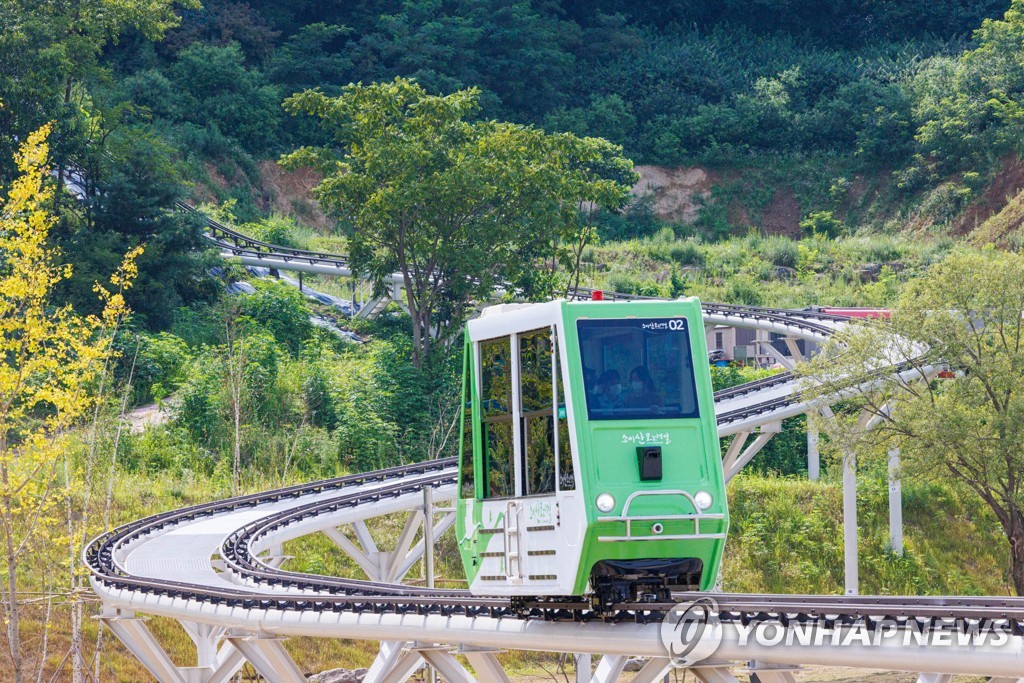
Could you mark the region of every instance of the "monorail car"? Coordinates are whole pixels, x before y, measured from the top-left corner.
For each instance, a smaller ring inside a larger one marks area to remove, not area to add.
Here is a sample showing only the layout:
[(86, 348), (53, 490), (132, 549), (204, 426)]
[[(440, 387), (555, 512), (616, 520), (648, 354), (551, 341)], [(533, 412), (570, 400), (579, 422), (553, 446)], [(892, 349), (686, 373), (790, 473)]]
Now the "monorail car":
[(718, 577), (729, 520), (700, 303), (692, 298), (673, 301), (583, 302), (493, 305), (467, 324), (465, 334), (462, 434), (456, 530), (470, 590), (477, 595), (535, 598), (591, 595), (597, 605), (662, 600), (672, 591), (711, 590)]

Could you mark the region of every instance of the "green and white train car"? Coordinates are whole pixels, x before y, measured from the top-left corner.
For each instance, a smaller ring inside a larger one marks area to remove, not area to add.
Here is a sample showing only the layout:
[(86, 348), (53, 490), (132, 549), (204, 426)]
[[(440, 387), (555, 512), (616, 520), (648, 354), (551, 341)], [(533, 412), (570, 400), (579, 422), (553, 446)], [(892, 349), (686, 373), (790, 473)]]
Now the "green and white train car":
[(711, 589), (717, 581), (728, 524), (724, 482), (700, 303), (693, 298), (670, 301), (614, 302), (554, 302), (492, 306), (466, 325), (457, 537), (472, 594), (532, 598), (591, 595), (600, 606), (665, 599), (671, 591)]

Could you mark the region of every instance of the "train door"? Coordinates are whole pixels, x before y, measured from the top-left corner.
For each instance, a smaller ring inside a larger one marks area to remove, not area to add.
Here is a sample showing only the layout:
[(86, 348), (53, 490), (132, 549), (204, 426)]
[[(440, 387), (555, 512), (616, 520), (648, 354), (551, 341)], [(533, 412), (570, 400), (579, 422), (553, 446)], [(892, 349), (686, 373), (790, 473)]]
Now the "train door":
[(545, 327), (479, 343), (483, 461), (482, 494), (481, 583), (494, 587), (527, 585), (539, 595), (554, 590), (558, 583), (559, 549), (566, 547), (562, 537), (559, 492), (575, 490), (571, 452), (554, 327)]

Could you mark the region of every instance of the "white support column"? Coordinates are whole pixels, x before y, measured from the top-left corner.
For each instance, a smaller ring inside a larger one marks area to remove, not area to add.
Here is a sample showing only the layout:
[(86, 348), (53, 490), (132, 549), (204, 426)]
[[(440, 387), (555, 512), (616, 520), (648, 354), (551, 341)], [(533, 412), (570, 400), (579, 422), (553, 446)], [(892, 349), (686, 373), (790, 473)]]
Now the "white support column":
[(737, 460), (745, 445), (751, 433), (752, 432), (740, 432), (735, 434), (723, 458), (723, 468), (728, 470), (729, 465)]
[(395, 550), (389, 553), (381, 553), (381, 573), (383, 580), (389, 583), (398, 583), (404, 575), (399, 573), (407, 556), (424, 517), (422, 510), (417, 509), (409, 512), (405, 525), (396, 545)]
[(928, 673), (922, 673), (918, 675), (917, 683), (951, 683), (952, 679), (952, 676), (948, 674)]
[(379, 551), (379, 550), (364, 520), (357, 520), (352, 525), (353, 530), (360, 545), (368, 556), (372, 556)]
[(804, 357), (799, 347), (799, 338), (788, 336), (783, 338), (793, 360), (798, 363), (804, 361)]
[(813, 424), (813, 420), (811, 415), (807, 415), (807, 457), (808, 477), (809, 481), (817, 481), (820, 477), (819, 432), (817, 426)]
[(604, 655), (599, 662), (597, 667), (589, 683), (614, 683), (618, 678), (622, 672), (626, 664), (628, 658), (624, 655)]
[(746, 438), (741, 441), (737, 449), (733, 449), (736, 439), (732, 445), (731, 443), (722, 466), (725, 471), (725, 482), (730, 481), (768, 442), (773, 436), (781, 431), (781, 422), (772, 422), (762, 425), (755, 441), (740, 452), (739, 448), (743, 446)]
[(902, 489), (900, 475), (900, 450), (896, 448), (891, 448), (888, 453), (889, 506), (890, 546), (891, 551), (897, 555), (902, 557), (904, 553), (903, 538)]
[(444, 648), (425, 648), (417, 651), (422, 658), (432, 667), (441, 674), (447, 683), (476, 683), (476, 679)]
[(632, 680), (632, 683), (654, 683), (663, 679), (673, 667), (669, 658), (659, 658), (650, 658)]
[(577, 653), (574, 655), (575, 669), (575, 677), (576, 683), (589, 683), (592, 676), (592, 662), (591, 655), (587, 653)]
[[(405, 525), (394, 550), (390, 552), (380, 551), (363, 521), (356, 522), (352, 526), (360, 545), (358, 545), (344, 533), (338, 529), (331, 527), (323, 528), (322, 532), (355, 561), (370, 580), (396, 583), (400, 581), (423, 553), (423, 543), (421, 538), (414, 550), (410, 550), (421, 523), (425, 518), (421, 508), (409, 512)], [(430, 531), (438, 535), (454, 523), (454, 513), (450, 520), (446, 517)]]
[(364, 678), (364, 683), (379, 683), (395, 666), (403, 654), (404, 643), (401, 641), (381, 641), (379, 652)]
[[(404, 651), (400, 655), (393, 668), (385, 673), (379, 680), (379, 683), (403, 683), (417, 671), (422, 666), (424, 661), (421, 655), (414, 651)], [(366, 678), (363, 683), (368, 683)]]
[(428, 485), (423, 487), (423, 497), (424, 501), (423, 508), (424, 519), (423, 526), (423, 535), (422, 539), (424, 548), (424, 576), (427, 588), (434, 588), (434, 516), (433, 487)]
[[(416, 543), (410, 551), (403, 562), (398, 571), (398, 576), (405, 576), (415, 563), (423, 556), (424, 550), (424, 541), (422, 537)], [(454, 525), (456, 520), (455, 513), (449, 512), (444, 515), (439, 521), (434, 524), (432, 533), (435, 540), (445, 532)]]
[(844, 452), (842, 460), (843, 474), (843, 505), (844, 527), (844, 579), (846, 595), (859, 595), (859, 567), (857, 513), (857, 492), (855, 455), (851, 452)]
[[(842, 458), (843, 480), (843, 524), (844, 546), (844, 589), (846, 595), (859, 595), (859, 560), (857, 514), (857, 500), (856, 461), (854, 452), (845, 451)], [(866, 429), (872, 416), (864, 410), (858, 421), (858, 429)], [(821, 415), (827, 419), (834, 419), (834, 414), (828, 406), (820, 408)]]
[(99, 619), (127, 648), (160, 683), (187, 683), (185, 677), (152, 635), (145, 623), (145, 619), (127, 611), (100, 614)]
[(481, 683), (510, 683), (510, 680), (495, 655), (498, 651), (476, 650), (464, 650), (460, 652), (465, 656), (475, 671), (477, 680)]
[(795, 369), (795, 361), (781, 353), (767, 340), (756, 340), (754, 344), (760, 344), (764, 354), (769, 356), (787, 370), (791, 370)]
[(374, 552), (372, 556), (368, 555), (361, 549), (342, 532), (334, 527), (327, 527), (321, 531), (332, 540), (335, 544), (355, 561), (371, 581), (377, 581), (381, 579), (380, 572), (376, 556), (380, 553)]
[(698, 665), (690, 668), (698, 679), (703, 683), (740, 683), (730, 672), (727, 665), (719, 662), (715, 663), (703, 662)]
[(268, 683), (306, 683), (306, 677), (295, 663), (283, 645), (283, 639), (274, 637), (266, 637), (237, 633), (227, 634), (227, 639)]

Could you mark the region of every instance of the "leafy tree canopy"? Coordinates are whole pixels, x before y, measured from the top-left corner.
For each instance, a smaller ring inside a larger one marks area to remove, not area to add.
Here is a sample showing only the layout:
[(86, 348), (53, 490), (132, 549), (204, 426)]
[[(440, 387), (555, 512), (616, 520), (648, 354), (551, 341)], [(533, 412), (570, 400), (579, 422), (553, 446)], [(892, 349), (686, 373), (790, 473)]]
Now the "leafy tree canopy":
[[(826, 395), (850, 383), (851, 377), (875, 377), (847, 400), (837, 417), (821, 423), (836, 451), (881, 458), (889, 448), (900, 448), (906, 476), (918, 478), (952, 478), (975, 492), (993, 510), (1009, 542), (1013, 584), (1018, 594), (1024, 593), (1024, 434), (1024, 255), (991, 251), (955, 253), (929, 271), (924, 278), (910, 282), (892, 313), (891, 323), (850, 327), (840, 333), (832, 351), (820, 354), (803, 370), (811, 381), (811, 393)], [(905, 365), (915, 376), (878, 375), (874, 369), (888, 363)], [(935, 378), (935, 370), (947, 366), (952, 376)]]
[(339, 218), (348, 235), (354, 265), (369, 272), (381, 288), (393, 273), (399, 273), (414, 325), (414, 356), (421, 361), (428, 355), (433, 337), (444, 335), (460, 322), (470, 300), (487, 300), (500, 285), (520, 287), (528, 294), (547, 294), (556, 284), (558, 265), (572, 263), (571, 245), (579, 245), (590, 229), (581, 218), (581, 207), (621, 207), (635, 178), (631, 162), (621, 156), (621, 149), (605, 140), (549, 133), (524, 125), (472, 119), (479, 111), (479, 93), (475, 88), (443, 96), (430, 95), (415, 82), (399, 78), (387, 83), (347, 86), (337, 98), (309, 90), (286, 100), (290, 112), (316, 115), (334, 138), (335, 146), (300, 149), (284, 158), (287, 166), (314, 165), (325, 177), (313, 192), (325, 208)]

